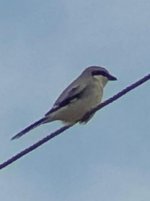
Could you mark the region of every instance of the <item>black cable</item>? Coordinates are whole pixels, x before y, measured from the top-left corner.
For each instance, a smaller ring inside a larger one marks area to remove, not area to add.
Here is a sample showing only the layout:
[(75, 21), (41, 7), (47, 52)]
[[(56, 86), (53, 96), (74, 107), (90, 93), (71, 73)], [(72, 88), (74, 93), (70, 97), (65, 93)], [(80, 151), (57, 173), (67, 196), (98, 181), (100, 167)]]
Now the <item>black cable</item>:
[[(0, 164), (0, 169), (2, 169), (14, 162), (20, 158), (24, 156), (30, 152), (34, 150), (43, 144), (55, 137), (59, 135), (66, 130), (73, 126), (74, 125), (69, 125), (71, 126), (64, 126), (47, 136), (34, 144), (18, 153), (7, 160)], [(97, 106), (97, 107), (93, 109), (84, 116), (83, 119), (88, 117), (90, 115), (96, 112), (96, 111), (101, 109), (107, 105), (115, 101), (130, 91), (144, 83), (150, 79), (150, 74), (148, 74), (136, 82), (127, 87), (115, 95), (105, 101)]]

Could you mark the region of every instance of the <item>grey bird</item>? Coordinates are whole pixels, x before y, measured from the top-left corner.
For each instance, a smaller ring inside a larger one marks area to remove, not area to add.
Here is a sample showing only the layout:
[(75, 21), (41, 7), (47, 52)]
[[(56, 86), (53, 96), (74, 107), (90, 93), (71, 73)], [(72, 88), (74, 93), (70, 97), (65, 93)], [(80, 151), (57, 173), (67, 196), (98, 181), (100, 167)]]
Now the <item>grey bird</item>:
[(101, 102), (103, 94), (103, 90), (106, 84), (109, 80), (112, 81), (117, 80), (117, 78), (110, 74), (104, 67), (94, 66), (90, 66), (85, 69), (78, 78), (73, 81), (61, 94), (56, 101), (51, 109), (46, 113), (44, 117), (27, 127), (15, 135), (12, 139), (16, 139), (22, 136), (31, 130), (43, 124), (57, 120), (59, 120), (66, 124), (74, 124), (78, 122), (81, 123), (87, 123), (89, 120), (93, 115), (89, 116), (86, 119), (82, 120), (83, 116), (93, 108), (97, 106)]

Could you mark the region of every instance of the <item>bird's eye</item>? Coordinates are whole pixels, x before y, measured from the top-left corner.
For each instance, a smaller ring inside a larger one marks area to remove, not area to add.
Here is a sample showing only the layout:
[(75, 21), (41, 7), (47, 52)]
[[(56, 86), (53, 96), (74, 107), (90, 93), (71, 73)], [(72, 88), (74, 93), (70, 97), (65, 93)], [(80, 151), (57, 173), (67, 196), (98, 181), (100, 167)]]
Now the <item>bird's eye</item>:
[(107, 72), (98, 70), (96, 70), (92, 72), (92, 76), (101, 75), (107, 77), (108, 76)]

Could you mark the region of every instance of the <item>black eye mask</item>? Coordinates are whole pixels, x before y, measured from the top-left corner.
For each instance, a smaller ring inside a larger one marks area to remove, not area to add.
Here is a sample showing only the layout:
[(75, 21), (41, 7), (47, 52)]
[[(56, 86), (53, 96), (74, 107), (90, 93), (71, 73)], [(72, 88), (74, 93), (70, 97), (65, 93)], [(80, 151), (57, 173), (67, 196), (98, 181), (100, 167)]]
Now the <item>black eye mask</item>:
[(111, 75), (106, 71), (101, 70), (103, 71), (97, 70), (96, 70), (92, 72), (92, 76), (96, 76), (100, 75), (105, 77), (109, 80), (117, 80), (117, 78)]

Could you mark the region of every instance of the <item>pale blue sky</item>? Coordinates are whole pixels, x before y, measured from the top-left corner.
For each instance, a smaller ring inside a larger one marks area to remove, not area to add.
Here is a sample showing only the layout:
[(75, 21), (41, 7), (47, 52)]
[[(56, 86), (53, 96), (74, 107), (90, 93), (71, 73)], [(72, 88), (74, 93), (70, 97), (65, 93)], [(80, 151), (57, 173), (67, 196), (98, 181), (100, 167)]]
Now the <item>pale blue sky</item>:
[[(49, 124), (35, 130), (20, 140), (10, 141), (10, 139), (15, 133), (43, 115), (48, 111), (59, 94), (73, 79), (77, 77), (84, 68), (90, 65), (99, 65), (106, 66), (108, 70), (118, 78), (118, 82), (110, 82), (105, 89), (104, 99), (108, 98), (123, 88), (150, 72), (150, 0), (144, 0), (75, 0), (43, 0), (28, 0), (24, 1), (16, 0), (12, 1), (0, 0), (0, 95), (1, 109), (0, 118), (1, 122), (0, 131), (0, 161), (3, 161), (19, 151), (45, 136), (58, 127), (60, 123)], [(61, 135), (0, 172), (0, 200), (11, 201), (44, 201), (100, 201), (145, 201), (150, 200), (150, 110), (150, 83), (148, 82), (97, 113), (91, 121), (85, 126), (75, 126)]]

